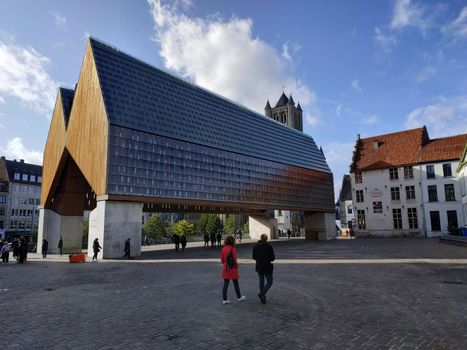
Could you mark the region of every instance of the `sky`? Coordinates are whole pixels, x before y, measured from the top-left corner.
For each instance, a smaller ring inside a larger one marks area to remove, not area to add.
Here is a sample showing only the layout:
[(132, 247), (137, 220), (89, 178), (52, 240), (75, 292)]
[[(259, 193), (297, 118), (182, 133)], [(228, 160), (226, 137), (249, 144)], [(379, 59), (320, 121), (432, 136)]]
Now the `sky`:
[(274, 106), (283, 91), (303, 107), (304, 129), (323, 150), (334, 175), (336, 197), (340, 188), (343, 175), (348, 173), (357, 135), (365, 137), (394, 132), (426, 125), (431, 138), (467, 133), (467, 0), (359, 0), (351, 1), (329, 0), (304, 0), (286, 1), (264, 0), (99, 0), (62, 1), (58, 0), (0, 0), (0, 154), (10, 159), (24, 159), (28, 162), (41, 164), (58, 86), (73, 87), (78, 79), (87, 39), (91, 35), (157, 67), (162, 68), (244, 105), (262, 114), (267, 100)]

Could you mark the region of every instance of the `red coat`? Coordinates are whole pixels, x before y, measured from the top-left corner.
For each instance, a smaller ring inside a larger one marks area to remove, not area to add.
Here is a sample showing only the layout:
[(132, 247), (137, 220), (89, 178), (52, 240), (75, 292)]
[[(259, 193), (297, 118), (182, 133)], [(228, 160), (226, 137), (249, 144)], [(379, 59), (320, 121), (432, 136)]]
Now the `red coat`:
[[(229, 245), (227, 245), (222, 248), (221, 255), (221, 261), (223, 265), (222, 274), (222, 278), (225, 279), (239, 279), (238, 268), (237, 255), (236, 248)], [(232, 248), (232, 254), (234, 258), (235, 262), (235, 266), (232, 268), (228, 268), (226, 260), (231, 250)]]

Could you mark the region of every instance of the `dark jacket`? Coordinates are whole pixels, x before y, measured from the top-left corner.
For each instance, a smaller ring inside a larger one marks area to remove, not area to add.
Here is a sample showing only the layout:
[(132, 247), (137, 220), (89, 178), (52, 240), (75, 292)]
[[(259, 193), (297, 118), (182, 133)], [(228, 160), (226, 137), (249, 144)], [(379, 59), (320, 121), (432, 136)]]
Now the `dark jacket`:
[(271, 262), (275, 260), (275, 257), (273, 248), (268, 242), (260, 241), (253, 247), (253, 258), (256, 262), (256, 271), (262, 274), (273, 273), (273, 265)]

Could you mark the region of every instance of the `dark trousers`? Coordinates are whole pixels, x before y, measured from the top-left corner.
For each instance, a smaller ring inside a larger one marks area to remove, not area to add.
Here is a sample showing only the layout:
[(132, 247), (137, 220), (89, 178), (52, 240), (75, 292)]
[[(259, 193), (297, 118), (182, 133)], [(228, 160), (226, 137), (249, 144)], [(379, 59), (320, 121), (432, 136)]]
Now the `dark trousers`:
[[(227, 292), (230, 280), (228, 279), (224, 279), (223, 292), (223, 300), (227, 300)], [(234, 288), (238, 298), (242, 297), (241, 296), (238, 280), (239, 279), (233, 279)]]
[(97, 253), (95, 250), (92, 260), (95, 260), (93, 259), (97, 260), (98, 251)]
[(63, 249), (62, 247), (59, 247), (60, 254), (62, 257)]
[[(266, 294), (272, 285), (273, 283), (273, 274), (271, 273), (261, 274), (263, 273), (258, 273), (259, 279), (259, 286), (260, 294), (264, 296), (266, 296)], [(267, 282), (265, 286), (265, 278)]]
[(9, 259), (9, 252), (6, 252), (2, 254), (2, 262), (4, 263), (8, 263)]

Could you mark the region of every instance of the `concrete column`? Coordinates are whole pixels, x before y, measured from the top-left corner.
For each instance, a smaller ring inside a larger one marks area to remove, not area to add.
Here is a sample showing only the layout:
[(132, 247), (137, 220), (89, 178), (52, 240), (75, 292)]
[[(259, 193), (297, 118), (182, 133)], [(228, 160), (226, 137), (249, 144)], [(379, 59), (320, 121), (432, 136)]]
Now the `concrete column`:
[(251, 239), (259, 239), (263, 233), (268, 235), (268, 238), (277, 238), (278, 234), (278, 221), (276, 218), (272, 218), (264, 216), (258, 216), (249, 216), (249, 234)]
[(63, 252), (68, 253), (81, 252), (82, 248), (82, 228), (83, 216), (67, 216), (61, 215), (50, 209), (39, 208), (38, 240), (37, 247), (37, 253), (41, 253), (42, 241), (45, 238), (48, 242), (48, 253), (55, 254), (59, 253), (58, 243), (61, 236), (63, 239)]
[(143, 203), (109, 201), (107, 200), (97, 201), (97, 207), (90, 213), (89, 222), (88, 256), (93, 257), (93, 242), (97, 237), (101, 247), (103, 248), (98, 255), (98, 259), (107, 258), (119, 258), (123, 257), (124, 242), (127, 238), (131, 238), (131, 256), (140, 256), (141, 252), (142, 209)]
[(305, 212), (305, 235), (306, 239), (313, 240), (328, 240), (336, 238), (335, 217), (335, 213), (321, 213)]

